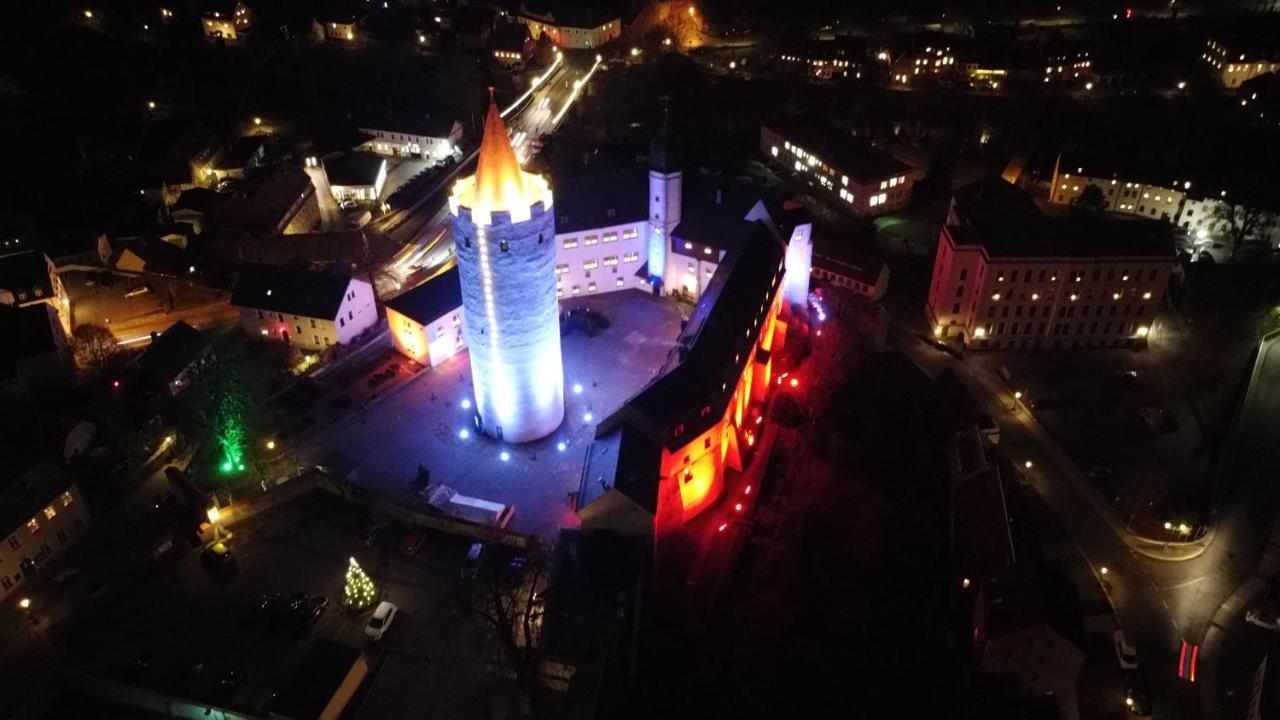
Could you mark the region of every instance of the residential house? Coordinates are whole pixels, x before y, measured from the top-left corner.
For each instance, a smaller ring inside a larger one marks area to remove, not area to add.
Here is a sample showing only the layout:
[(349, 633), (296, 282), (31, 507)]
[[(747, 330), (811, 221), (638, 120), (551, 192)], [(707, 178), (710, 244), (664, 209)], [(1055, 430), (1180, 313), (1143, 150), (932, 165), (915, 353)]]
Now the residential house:
[(559, 47), (567, 49), (591, 49), (598, 48), (619, 37), (622, 29), (622, 19), (616, 10), (576, 5), (568, 2), (552, 2), (544, 9), (530, 8), (528, 4), (522, 4), (516, 18), (529, 28), (532, 37), (535, 41), (545, 34), (552, 43)]
[(395, 348), (407, 357), (423, 365), (435, 367), (466, 348), (466, 342), (463, 327), (463, 313), (459, 270), (454, 267), (386, 302), (387, 322)]
[(532, 57), (535, 47), (535, 42), (527, 26), (523, 24), (514, 22), (499, 22), (490, 38), (490, 51), (496, 65), (506, 68), (521, 68)]
[(453, 154), (463, 133), (462, 124), (450, 117), (436, 113), (394, 113), (368, 118), (361, 123), (359, 131), (371, 137), (357, 148), (388, 156), (419, 157), (435, 161), (441, 160)]
[(151, 343), (130, 364), (129, 387), (146, 396), (158, 400), (177, 396), (189, 387), (202, 368), (212, 360), (213, 354), (211, 345), (201, 333), (184, 321), (179, 320), (162, 333), (152, 333)]
[(230, 304), (239, 310), (242, 327), (248, 335), (275, 338), (308, 350), (321, 350), (332, 345), (347, 344), (378, 321), (374, 294), (370, 283), (339, 273), (319, 272), (280, 266), (246, 264), (241, 267)]
[(882, 257), (871, 251), (855, 247), (850, 242), (819, 233), (814, 239), (811, 277), (833, 287), (846, 289), (875, 301), (882, 298), (887, 291), (889, 276), (889, 267)]
[(215, 194), (212, 211), (213, 223), (221, 236), (277, 234), (288, 234), (313, 231), (319, 226), (321, 218), (314, 186), (305, 170), (292, 165), (281, 165), (248, 179), (234, 192)]
[(25, 249), (0, 254), (0, 305), (19, 307), (38, 304), (47, 304), (53, 309), (59, 319), (65, 333), (70, 333), (70, 322), (69, 301), (55, 267), (49, 257), (39, 250)]
[(323, 166), (334, 199), (340, 203), (349, 200), (365, 203), (376, 203), (381, 196), (387, 173), (387, 162), (385, 158), (373, 153), (356, 151), (324, 159)]
[(5, 540), (0, 545), (0, 598), (6, 601), (21, 592), (21, 586), (47, 563), (69, 546), (88, 525), (90, 518), (86, 504), (73, 478), (56, 460), (46, 459), (16, 473), (12, 467), (3, 468), (9, 474), (0, 479), (0, 536)]
[(0, 395), (34, 397), (46, 390), (62, 387), (68, 384), (73, 372), (72, 360), (67, 338), (57, 312), (50, 304), (36, 303), (17, 307), (0, 304), (0, 326), (3, 330), (4, 342), (0, 343)]
[(253, 21), (253, 12), (242, 0), (205, 0), (202, 21), (202, 31), (207, 38), (225, 41), (238, 41), (251, 28)]
[(791, 130), (762, 125), (760, 133), (760, 149), (766, 158), (811, 185), (815, 185), (840, 201), (839, 205), (859, 217), (869, 217), (901, 209), (909, 204), (916, 173), (912, 168), (866, 141), (832, 127), (814, 127)]

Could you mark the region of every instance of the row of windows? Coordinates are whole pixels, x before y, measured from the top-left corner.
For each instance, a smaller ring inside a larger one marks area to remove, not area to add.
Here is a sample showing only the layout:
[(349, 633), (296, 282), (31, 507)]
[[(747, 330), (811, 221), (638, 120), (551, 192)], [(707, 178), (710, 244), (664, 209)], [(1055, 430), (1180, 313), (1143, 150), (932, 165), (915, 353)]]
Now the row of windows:
[[(1015, 270), (997, 273), (997, 282), (1018, 283), (1021, 276), (1021, 282), (1045, 281), (1056, 282), (1058, 277), (1057, 271), (1027, 269), (1023, 271)], [(1105, 275), (1105, 282), (1113, 282), (1118, 278), (1121, 282), (1137, 281), (1141, 280), (1142, 270), (1108, 269)], [(1101, 269), (1094, 269), (1091, 274), (1084, 271), (1073, 272), (1070, 276), (1072, 282), (1082, 282), (1087, 276), (1091, 282), (1102, 281), (1104, 277)], [(1150, 269), (1147, 274), (1147, 281), (1155, 281), (1158, 275), (1158, 269)], [(960, 269), (959, 281), (967, 280), (968, 269)]]
[[(1113, 317), (1119, 314), (1126, 317), (1132, 314), (1141, 318), (1145, 313), (1145, 305), (1111, 304), (1112, 305), (1079, 306), (1080, 317), (1099, 316), (1106, 314)], [(1011, 313), (1011, 307), (1007, 305), (1002, 307), (987, 306), (986, 318), (994, 318), (999, 308), (999, 318), (1009, 318)], [(1071, 305), (1058, 306), (1056, 316), (1060, 318), (1071, 318), (1075, 317), (1077, 306)], [(1024, 305), (1012, 306), (1012, 317), (1022, 317), (1024, 312)], [(1040, 317), (1050, 317), (1051, 306), (1047, 305), (1040, 306)], [(1036, 317), (1036, 306), (1026, 306), (1026, 317)], [(959, 314), (959, 304), (954, 306), (953, 314)]]
[[(586, 289), (587, 294), (596, 292), (598, 287), (596, 282), (588, 282)], [(576, 296), (582, 294), (582, 289), (580, 285), (573, 285), (570, 289), (571, 294)], [(615, 288), (621, 288), (625, 286), (625, 280), (621, 277), (617, 277), (614, 282)], [(565, 294), (562, 284), (557, 282), (557, 296), (561, 297)], [(643, 279), (638, 279), (637, 284), (641, 286), (645, 284)]]
[(1033, 334), (1044, 335), (1048, 330), (1051, 335), (1109, 334), (1141, 334), (1141, 328), (1138, 324), (1128, 322), (1094, 321), (1089, 323), (1081, 322), (1073, 323), (1063, 322), (1053, 323), (1051, 328), (1047, 322), (1034, 323), (1030, 322), (1024, 323), (1013, 322), (1008, 324), (1001, 322), (987, 328), (980, 327), (975, 330), (975, 338), (996, 335), (1028, 335)]
[[(18, 573), (11, 577), (7, 574), (0, 577), (0, 584), (5, 592), (11, 589), (22, 580), (22, 574)], [(40, 563), (52, 553), (52, 549), (47, 542), (40, 542), (37, 552), (33, 560)], [(55, 532), (60, 544), (66, 544), (69, 538), (65, 530), (59, 529)], [(83, 520), (78, 517), (74, 519), (74, 528), (77, 532), (83, 528)]]
[[(601, 235), (586, 235), (581, 238), (581, 244), (584, 246), (593, 246), (602, 242), (607, 243), (616, 242), (619, 238), (619, 232), (608, 232)], [(579, 239), (575, 237), (564, 239), (562, 245), (564, 249), (572, 249), (579, 247)], [(635, 239), (638, 235), (638, 230), (631, 228), (622, 232), (621, 239)]]
[[(45, 520), (52, 520), (57, 514), (56, 505), (64, 508), (69, 506), (74, 502), (74, 498), (70, 491), (66, 491), (53, 503), (47, 506), (33, 518), (29, 519), (25, 526), (30, 534), (34, 535), (40, 531), (41, 527), (39, 518), (42, 514)], [(8, 538), (8, 544), (11, 550), (19, 550), (22, 546), (21, 541), (15, 533)]]
[[(582, 266), (584, 271), (589, 271), (597, 268), (602, 265), (606, 267), (615, 267), (619, 265), (619, 256), (615, 255), (609, 255), (602, 258), (590, 258), (582, 261)], [(639, 261), (639, 252), (628, 252), (622, 256), (621, 261), (627, 263), (634, 263)], [(568, 273), (570, 269), (570, 265), (566, 263), (556, 265), (555, 271), (557, 275), (563, 275)]]

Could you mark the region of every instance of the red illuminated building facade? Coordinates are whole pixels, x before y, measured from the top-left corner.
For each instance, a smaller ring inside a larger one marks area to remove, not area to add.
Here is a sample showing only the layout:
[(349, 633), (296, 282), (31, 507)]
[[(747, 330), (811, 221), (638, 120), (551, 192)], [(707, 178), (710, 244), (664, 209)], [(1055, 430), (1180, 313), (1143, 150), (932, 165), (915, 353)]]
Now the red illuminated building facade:
[(783, 346), (789, 309), (785, 301), (785, 243), (767, 223), (751, 223), (749, 233), (737, 248), (727, 254), (704, 291), (660, 376), (599, 425), (585, 465), (576, 507), (584, 530), (606, 529), (635, 534), (658, 534), (678, 528), (707, 509), (724, 491), (727, 473), (743, 471), (763, 426), (762, 408), (775, 384), (773, 361)]
[(1176, 263), (1170, 226), (1158, 221), (1110, 219), (1082, 211), (1064, 208), (1058, 217), (1048, 217), (1025, 192), (998, 178), (990, 178), (957, 192), (940, 235), (926, 311), (937, 340), (958, 340), (975, 349), (1035, 349), (1133, 347), (1145, 344)]

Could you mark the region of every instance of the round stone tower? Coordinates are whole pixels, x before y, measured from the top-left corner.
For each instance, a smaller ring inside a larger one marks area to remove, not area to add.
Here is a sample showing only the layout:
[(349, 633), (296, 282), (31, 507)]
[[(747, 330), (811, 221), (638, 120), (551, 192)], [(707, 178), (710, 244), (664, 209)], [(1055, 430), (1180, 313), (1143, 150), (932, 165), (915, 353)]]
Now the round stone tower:
[(476, 173), (455, 183), (450, 199), (457, 262), (461, 280), (466, 334), (474, 387), (477, 427), (484, 433), (510, 442), (525, 442), (545, 437), (560, 425), (564, 416), (563, 377), (555, 267), (555, 231), (551, 189), (544, 177), (522, 172), (497, 107), (491, 103), (479, 152)]

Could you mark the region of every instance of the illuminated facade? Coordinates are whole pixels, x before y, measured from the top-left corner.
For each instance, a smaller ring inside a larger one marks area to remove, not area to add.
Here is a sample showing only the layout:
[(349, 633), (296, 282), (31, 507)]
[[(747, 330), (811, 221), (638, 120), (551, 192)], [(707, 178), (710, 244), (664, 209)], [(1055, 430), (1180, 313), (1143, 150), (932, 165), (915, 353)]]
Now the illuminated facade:
[(379, 320), (370, 283), (341, 274), (298, 270), (282, 266), (246, 264), (241, 267), (230, 304), (239, 311), (241, 325), (250, 337), (276, 339), (309, 350), (322, 350), (332, 345), (349, 343)]
[(423, 365), (433, 367), (441, 364), (466, 348), (459, 270), (454, 267), (386, 302), (387, 320), (394, 347), (407, 357)]
[(556, 290), (556, 248), (552, 193), (545, 178), (521, 171), (496, 105), (491, 104), (477, 161), (477, 172), (456, 184), (449, 200), (464, 310), (464, 321), (474, 387), (477, 427), (496, 438), (517, 442), (536, 440), (551, 433), (560, 425), (564, 413), (559, 311)]
[(760, 135), (760, 149), (766, 158), (839, 199), (841, 205), (858, 217), (869, 217), (901, 209), (909, 203), (916, 172), (910, 167), (864, 141), (832, 128), (817, 128), (802, 133), (762, 125)]
[(606, 529), (630, 533), (660, 533), (676, 529), (708, 509), (723, 494), (728, 473), (743, 470), (762, 430), (764, 404), (774, 383), (773, 358), (781, 349), (786, 330), (786, 245), (765, 222), (752, 222), (743, 230), (748, 234), (738, 247), (727, 255), (695, 307), (660, 376), (600, 424), (584, 470), (577, 504), (583, 530)]
[(544, 13), (535, 12), (523, 7), (516, 18), (528, 28), (532, 39), (536, 41), (544, 34), (556, 46), (567, 49), (586, 49), (597, 48), (617, 38), (621, 33), (622, 22), (620, 17), (567, 6), (561, 6)]
[(241, 34), (249, 30), (252, 24), (252, 13), (250, 9), (244, 2), (214, 2), (207, 5), (203, 16), (202, 27), (204, 34), (207, 38), (235, 41), (240, 39)]
[(1102, 209), (1111, 212), (1167, 221), (1186, 232), (1191, 247), (1207, 250), (1216, 244), (1220, 247), (1232, 243), (1232, 214), (1239, 228), (1252, 221), (1245, 242), (1256, 242), (1268, 248), (1280, 248), (1280, 213), (1240, 206), (1234, 203), (1232, 194), (1225, 189), (1210, 187), (1196, 180), (1175, 177), (1165, 182), (1157, 177), (1162, 173), (1125, 168), (1123, 164), (1063, 155), (1056, 163), (1050, 187), (1049, 202), (1068, 205), (1078, 202), (1089, 186), (1098, 187), (1103, 200)]
[(1218, 80), (1226, 88), (1236, 88), (1249, 79), (1271, 72), (1280, 72), (1280, 50), (1276, 50), (1275, 38), (1271, 38), (1271, 48), (1246, 50), (1241, 43), (1233, 43), (1224, 40), (1208, 39), (1202, 59), (1214, 68)]
[(959, 339), (974, 349), (1036, 349), (1134, 347), (1145, 345), (1175, 264), (1171, 232), (1165, 223), (1077, 216), (1060, 222), (1047, 219), (1024, 192), (995, 177), (957, 192), (940, 235), (926, 312), (937, 340)]
[(87, 506), (71, 476), (53, 460), (44, 460), (0, 490), (0, 506), (5, 508), (5, 526), (0, 529), (0, 536), (8, 539), (0, 556), (0, 598), (4, 598), (21, 586), (25, 579), (71, 544), (88, 525), (90, 518)]

